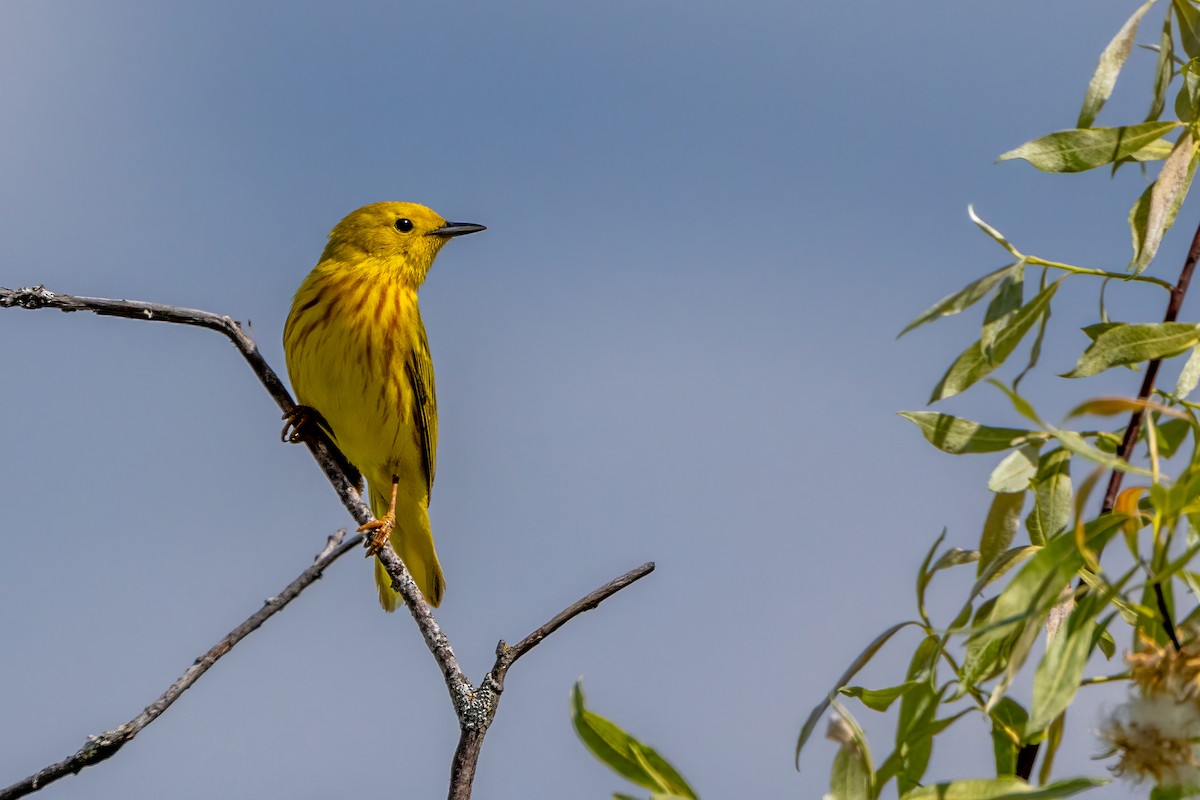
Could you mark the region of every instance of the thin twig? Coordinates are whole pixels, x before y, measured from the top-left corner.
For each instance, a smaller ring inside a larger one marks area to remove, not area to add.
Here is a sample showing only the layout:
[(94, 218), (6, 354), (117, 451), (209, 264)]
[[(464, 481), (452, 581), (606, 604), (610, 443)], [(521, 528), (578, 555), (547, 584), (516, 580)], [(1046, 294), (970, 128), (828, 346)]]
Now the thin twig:
[(654, 571), (655, 562), (647, 562), (598, 588), (569, 606), (511, 647), (500, 641), (497, 646), (495, 664), (476, 690), (466, 718), (460, 717), (460, 738), (452, 763), (449, 800), (466, 800), (470, 797), (471, 787), (484, 737), (496, 711), (504, 686), (505, 677), (510, 667), (521, 657), (566, 623), (583, 612), (593, 609), (609, 597)]
[(310, 567), (303, 572), (277, 595), (266, 600), (263, 606), (196, 660), (166, 691), (134, 718), (112, 730), (88, 738), (87, 743), (76, 753), (0, 791), (0, 800), (13, 800), (32, 793), (61, 778), (109, 758), (159, 716), (236, 644), (281, 610), (311, 584), (321, 577), (324, 570), (341, 556), (359, 546), (363, 537), (357, 533), (343, 542), (346, 531), (340, 530), (329, 537), (325, 547)]

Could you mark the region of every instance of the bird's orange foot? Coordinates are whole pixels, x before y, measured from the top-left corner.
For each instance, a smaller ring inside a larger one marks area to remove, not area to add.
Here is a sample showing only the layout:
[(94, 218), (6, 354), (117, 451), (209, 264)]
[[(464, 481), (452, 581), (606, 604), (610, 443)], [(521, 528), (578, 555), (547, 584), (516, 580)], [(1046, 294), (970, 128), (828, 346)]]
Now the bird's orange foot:
[(359, 527), (358, 532), (374, 531), (366, 540), (366, 552), (365, 557), (369, 558), (377, 554), (388, 540), (395, 527), (395, 514), (389, 513), (381, 519), (374, 520)]
[(319, 415), (312, 407), (297, 405), (281, 416), (285, 423), (281, 433), (281, 441), (285, 443), (301, 443), (307, 435), (306, 430), (314, 424)]

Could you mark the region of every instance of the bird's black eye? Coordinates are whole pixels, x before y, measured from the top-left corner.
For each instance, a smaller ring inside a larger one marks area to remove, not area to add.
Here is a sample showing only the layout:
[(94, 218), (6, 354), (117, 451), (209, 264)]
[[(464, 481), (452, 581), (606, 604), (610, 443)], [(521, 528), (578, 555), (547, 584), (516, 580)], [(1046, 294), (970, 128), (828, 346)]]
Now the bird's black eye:
[(413, 231), (414, 225), (410, 219), (405, 218), (400, 218), (395, 221), (394, 226), (398, 231), (405, 233)]

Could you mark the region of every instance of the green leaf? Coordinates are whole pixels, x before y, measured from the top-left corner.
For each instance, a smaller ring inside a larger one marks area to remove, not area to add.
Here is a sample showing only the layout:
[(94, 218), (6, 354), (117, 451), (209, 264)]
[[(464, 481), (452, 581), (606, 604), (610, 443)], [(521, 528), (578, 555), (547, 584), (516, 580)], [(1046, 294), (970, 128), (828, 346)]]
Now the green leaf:
[(886, 712), (893, 702), (921, 682), (908, 681), (896, 686), (878, 690), (871, 690), (855, 686), (848, 686), (839, 688), (837, 693), (859, 699), (863, 704), (872, 710), (879, 712)]
[(1181, 400), (1186, 398), (1195, 388), (1200, 379), (1200, 348), (1194, 347), (1178, 378), (1174, 393), (1177, 398)]
[(1175, 147), (1175, 143), (1168, 139), (1159, 139), (1131, 154), (1126, 160), (1141, 163), (1165, 160), (1171, 153)]
[[(986, 626), (971, 636), (967, 650), (980, 647), (988, 642), (1006, 638), (1019, 632), (1025, 621), (1044, 616), (1057, 601), (1059, 594), (1069, 583), (1072, 577), (1085, 563), (1074, 536), (1060, 536), (1051, 540), (1030, 559), (1000, 594), (991, 610)], [(1124, 520), (1114, 515), (1105, 515), (1089, 522), (1085, 527), (1084, 537), (1086, 546), (1093, 551), (1100, 550), (1121, 527)]]
[(1008, 550), (1003, 553), (990, 564), (978, 578), (970, 594), (971, 599), (977, 596), (984, 588), (1000, 578), (1012, 568), (1033, 555), (1042, 548), (1031, 545), (1023, 545)]
[(1140, 22), (1155, 0), (1147, 0), (1125, 23), (1101, 53), (1098, 64), (1087, 89), (1077, 125), (1078, 128), (1087, 128), (1091, 126), (1099, 112), (1111, 94), (1118, 76), (1133, 47)]
[(990, 356), (984, 354), (981, 342), (977, 341), (963, 352), (949, 368), (933, 392), (930, 403), (958, 394), (999, 367), (1007, 358), (1032, 326), (1049, 309), (1049, 304), (1062, 280), (1061, 278), (1038, 294), (1012, 317), (1009, 326), (997, 333)]
[(826, 737), (840, 744), (831, 769), (829, 797), (835, 800), (872, 800), (874, 777), (869, 751), (865, 735), (855, 720), (839, 706), (836, 711), (840, 716), (834, 718), (830, 723)]
[(930, 574), (946, 568), (963, 565), (976, 562), (979, 558), (979, 552), (975, 550), (966, 550), (955, 547), (947, 550), (934, 564), (930, 570)]
[(1154, 427), (1159, 458), (1170, 458), (1174, 456), (1180, 446), (1192, 430), (1191, 422), (1186, 419), (1171, 419)]
[(932, 577), (933, 572), (930, 567), (937, 549), (945, 538), (947, 532), (944, 528), (930, 548), (918, 569), (916, 584), (916, 592), (918, 611), (919, 615), (926, 625), (930, 625), (924, 604), (924, 594), (927, 586)]
[(1003, 383), (993, 378), (988, 378), (987, 382), (1000, 390), (1008, 397), (1014, 408), (1018, 413), (1041, 426), (1042, 421), (1031, 404), (1014, 390)]
[(1173, 0), (1172, 7), (1178, 20), (1178, 28), (1183, 49), (1189, 58), (1200, 57), (1200, 12), (1190, 0)]
[(1103, 334), (1108, 331), (1127, 323), (1107, 321), (1086, 326), (1081, 329), (1089, 338), (1093, 343)]
[(1154, 258), (1165, 234), (1172, 226), (1179, 210), (1189, 191), (1197, 165), (1199, 151), (1191, 132), (1187, 131), (1178, 140), (1171, 154), (1165, 161), (1155, 182), (1142, 193), (1130, 212), (1129, 219), (1133, 241), (1134, 255), (1128, 268), (1136, 274), (1140, 274)]
[(1044, 743), (1042, 762), (1038, 775), (1039, 783), (1044, 785), (1049, 783), (1057, 753), (1062, 741), (1066, 715), (1065, 712), (1056, 718), (1047, 731)]
[[(992, 691), (990, 704), (1000, 700), (1040, 630), (1042, 623), (1066, 586), (1084, 564), (1084, 558), (1077, 546), (1075, 537), (1064, 535), (1051, 540), (1034, 555), (996, 599), (987, 616), (970, 637), (959, 677), (964, 685), (960, 692), (993, 675), (1003, 666), (1005, 675)], [(1123, 519), (1114, 515), (1107, 515), (1087, 523), (1084, 534), (1085, 546), (1094, 552), (1100, 550), (1121, 527)]]
[(1010, 453), (1000, 462), (990, 475), (987, 486), (990, 491), (997, 493), (1008, 493), (1023, 492), (1029, 488), (1031, 480), (1035, 477), (1038, 467), (1038, 454), (1042, 443), (1040, 441), (1024, 445)]
[(933, 688), (934, 672), (941, 648), (941, 641), (936, 636), (927, 636), (917, 647), (911, 660), (906, 676), (906, 682), (917, 684), (902, 696), (897, 717), (895, 745), (900, 756), (897, 774), (897, 785), (901, 793), (919, 783), (927, 768), (932, 749), (932, 733), (927, 733), (922, 730), (933, 721), (941, 698)]
[(994, 497), (985, 522), (980, 543), (980, 559), (977, 570), (977, 575), (981, 575), (996, 559), (1008, 549), (1016, 533), (1020, 520), (1020, 515), (1024, 504), (1025, 492), (997, 493)]
[(1155, 70), (1154, 87), (1152, 102), (1146, 121), (1157, 120), (1161, 115), (1165, 107), (1166, 94), (1174, 77), (1174, 41), (1171, 22), (1171, 8), (1168, 7), (1163, 23), (1158, 50)]
[(962, 780), (927, 786), (901, 796), (903, 800), (1051, 800), (1068, 797), (1083, 791), (1107, 784), (1109, 780), (1102, 778), (1077, 778), (1058, 782), (1035, 788), (1019, 778), (1003, 777), (1004, 778)]
[(1039, 731), (1046, 729), (1058, 715), (1067, 709), (1080, 687), (1096, 627), (1095, 620), (1081, 604), (1072, 613), (1065, 630), (1060, 632), (1053, 638), (1035, 672), (1034, 680), (1032, 710), (1028, 730)]
[(1097, 637), (1096, 645), (1104, 655), (1106, 659), (1111, 660), (1116, 651), (1115, 641), (1112, 636), (1108, 631), (1101, 631)]
[(1053, 437), (1057, 438), (1064, 447), (1072, 452), (1107, 468), (1140, 475), (1150, 475), (1149, 471), (1132, 465), (1119, 457), (1091, 445), (1078, 432), (1067, 430), (1053, 429), (1049, 432)]
[(1027, 659), (1042, 630), (1049, 612), (1041, 613), (1041, 608), (1037, 608), (1037, 613), (1028, 615), (1017, 621), (1017, 633), (1008, 639), (1007, 657), (1002, 677), (993, 686), (984, 710), (989, 710), (1001, 701)]
[(1071, 452), (1062, 448), (1057, 448), (1042, 456), (1039, 460), (1037, 473), (1034, 478), (1034, 506), (1026, 522), (1026, 527), (1034, 544), (1042, 544), (1060, 533), (1070, 521), (1073, 505), (1073, 495), (1070, 473)]
[(964, 550), (960, 548), (951, 548), (944, 553), (930, 566), (933, 554), (945, 535), (944, 529), (919, 570), (916, 589), (919, 612), (928, 625), (929, 623), (925, 608), (925, 592), (929, 583), (937, 572), (949, 568), (975, 562), (979, 557), (979, 552), (975, 550)]
[[(1039, 361), (1046, 332), (1052, 313), (1051, 307), (1047, 306), (1045, 311), (1041, 316), (1038, 322), (1038, 329), (1030, 349), (1027, 364), (1013, 380), (1012, 384), (1014, 391), (1026, 375), (1036, 367)], [(1044, 289), (1047, 276), (1044, 271), (1042, 281), (1042, 286)]]
[(1111, 128), (1080, 128), (1052, 133), (1029, 142), (1000, 156), (997, 160), (1001, 161), (1022, 158), (1044, 172), (1065, 173), (1085, 171), (1126, 158), (1160, 138), (1181, 124), (1177, 122), (1145, 122), (1134, 125)]
[(813, 708), (801, 729), (796, 746), (795, 761), (797, 769), (799, 769), (799, 758), (803, 748), (820, 718), (829, 707), (836, 689), (847, 684), (870, 660), (891, 637), (904, 628), (910, 626), (920, 627), (920, 623), (910, 620), (892, 626), (875, 638), (856, 658), (838, 680), (834, 689), (819, 703)]
[(1189, 323), (1166, 322), (1162, 323), (1119, 324), (1101, 333), (1082, 355), (1073, 370), (1061, 377), (1075, 378), (1091, 376), (1113, 367), (1135, 364), (1146, 361), (1170, 357), (1181, 353), (1200, 341), (1200, 325)]
[(679, 796), (688, 800), (697, 800), (695, 793), (679, 773), (654, 750), (623, 731), (619, 726), (587, 709), (580, 682), (576, 682), (572, 694), (572, 719), (575, 729), (581, 740), (597, 759), (631, 782), (655, 792)]
[(975, 647), (968, 647), (959, 670), (960, 685), (957, 695), (964, 695), (972, 688), (978, 688), (980, 684), (994, 677), (1005, 668), (1011, 643), (1003, 639), (994, 639)]
[(1025, 709), (1019, 703), (1006, 696), (992, 708), (989, 715), (993, 723), (992, 737), (997, 776), (1008, 776), (1015, 775), (1017, 757), (1023, 738), (1028, 715)]
[(985, 357), (992, 358), (996, 336), (1009, 326), (1013, 317), (1022, 305), (1024, 297), (1024, 286), (1023, 269), (1005, 278), (1000, 284), (986, 311), (980, 338), (980, 345)]
[(917, 411), (898, 412), (900, 416), (916, 424), (929, 442), (942, 451), (953, 454), (985, 453), (1002, 451), (1018, 446), (1032, 436), (1040, 436), (1033, 430), (990, 427), (965, 419), (935, 412)]
[(942, 299), (926, 310), (906, 326), (900, 333), (897, 338), (914, 329), (937, 319), (959, 313), (973, 305), (985, 296), (998, 284), (1013, 274), (1022, 265), (1018, 262), (1001, 268), (972, 282), (957, 292)]
[(1176, 97), (1175, 110), (1178, 117), (1181, 121), (1190, 122), (1194, 121), (1200, 108), (1200, 61), (1194, 58), (1180, 70), (1180, 74), (1183, 79), (1182, 86)]

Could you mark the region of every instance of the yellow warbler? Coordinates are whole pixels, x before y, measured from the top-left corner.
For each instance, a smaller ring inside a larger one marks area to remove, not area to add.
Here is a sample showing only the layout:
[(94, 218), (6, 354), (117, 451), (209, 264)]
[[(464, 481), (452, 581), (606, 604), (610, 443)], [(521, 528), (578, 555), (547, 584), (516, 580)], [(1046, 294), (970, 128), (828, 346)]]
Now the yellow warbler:
[[(366, 206), (349, 214), (333, 229), (319, 262), (298, 289), (283, 333), (287, 367), (299, 408), (290, 415), (284, 437), (297, 442), (304, 423), (319, 424), (367, 480), (371, 509), (377, 520), (359, 529), (373, 531), (368, 540), (368, 556), (378, 551), (389, 538), (431, 606), (439, 605), (444, 589), (444, 578), (436, 554), (427, 511), (436, 466), (437, 416), (433, 369), (426, 335), (418, 307), (418, 292), (440, 248), (452, 237), (484, 230), (481, 224), (449, 223), (431, 209), (414, 203), (384, 202)], [(381, 606), (391, 612), (402, 603), (381, 563), (376, 559), (375, 572)]]

